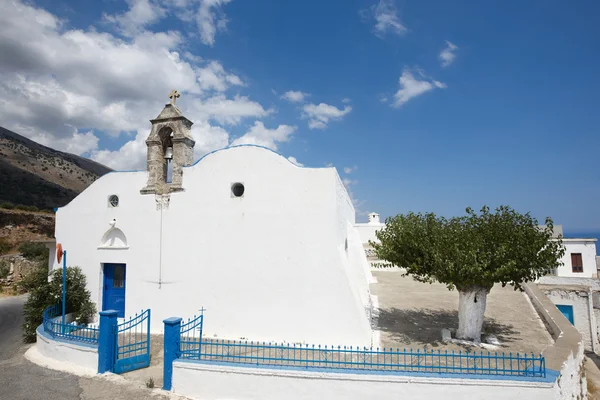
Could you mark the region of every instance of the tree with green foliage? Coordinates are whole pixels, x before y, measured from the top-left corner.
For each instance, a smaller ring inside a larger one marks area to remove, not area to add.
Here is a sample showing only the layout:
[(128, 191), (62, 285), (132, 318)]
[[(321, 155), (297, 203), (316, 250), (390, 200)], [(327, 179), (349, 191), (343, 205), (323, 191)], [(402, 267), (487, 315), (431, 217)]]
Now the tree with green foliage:
[(37, 260), (48, 260), (49, 255), (49, 251), (45, 244), (40, 242), (23, 242), (18, 248), (18, 249), (22, 256), (32, 261)]
[[(55, 270), (48, 280), (47, 269), (47, 264), (40, 262), (38, 266), (20, 282), (21, 289), (30, 293), (24, 308), (23, 338), (25, 342), (34, 342), (36, 338), (36, 329), (42, 323), (44, 310), (48, 307), (58, 304), (62, 307), (62, 269)], [(67, 298), (66, 311), (73, 314), (73, 320), (80, 324), (85, 324), (92, 321), (96, 313), (96, 306), (91, 300), (90, 292), (86, 289), (86, 278), (79, 267), (67, 267)]]
[(553, 221), (547, 217), (545, 226), (539, 226), (537, 220), (529, 214), (521, 214), (506, 206), (501, 206), (493, 212), (485, 205), (479, 213), (468, 207), (465, 216), (449, 218), (439, 217), (433, 213), (400, 215), (386, 219), (386, 226), (375, 234), (381, 243), (370, 242), (379, 258), (390, 262), (405, 270), (405, 274), (420, 282), (430, 283), (439, 282), (446, 285), (449, 290), (457, 289), (459, 293), (459, 324), (456, 337), (480, 342), (487, 296), (495, 283), (513, 286), (515, 290), (523, 290), (523, 284), (547, 274), (562, 264), (560, 260), (565, 251), (560, 237), (553, 238)]

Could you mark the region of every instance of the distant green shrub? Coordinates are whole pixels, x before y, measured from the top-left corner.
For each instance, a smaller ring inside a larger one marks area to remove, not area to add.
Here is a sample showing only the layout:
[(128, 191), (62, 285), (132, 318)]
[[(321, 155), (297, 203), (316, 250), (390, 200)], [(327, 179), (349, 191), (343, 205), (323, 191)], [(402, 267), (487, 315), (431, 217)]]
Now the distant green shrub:
[(7, 277), (10, 271), (10, 268), (8, 264), (4, 261), (3, 261), (1, 262), (0, 263), (0, 279), (3, 279)]
[(0, 208), (7, 209), (14, 209), (15, 207), (12, 203), (8, 202), (4, 202), (0, 203)]
[(18, 210), (25, 211), (39, 211), (38, 207), (34, 206), (31, 206), (19, 204), (14, 207), (14, 208)]
[(10, 243), (5, 239), (4, 238), (0, 238), (0, 255), (6, 254), (12, 247)]
[(22, 256), (30, 260), (38, 260), (42, 261), (47, 260), (49, 256), (49, 252), (47, 247), (43, 243), (35, 242), (23, 242), (18, 248), (18, 249)]

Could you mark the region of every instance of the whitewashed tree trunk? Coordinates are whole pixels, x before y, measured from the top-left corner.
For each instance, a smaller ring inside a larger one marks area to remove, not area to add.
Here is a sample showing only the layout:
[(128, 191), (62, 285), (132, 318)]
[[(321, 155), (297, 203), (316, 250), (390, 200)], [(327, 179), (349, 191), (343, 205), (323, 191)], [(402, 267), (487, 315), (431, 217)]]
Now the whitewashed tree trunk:
[(487, 297), (490, 290), (482, 287), (476, 286), (459, 290), (459, 325), (456, 337), (460, 339), (468, 340), (477, 342), (481, 342), (481, 336)]

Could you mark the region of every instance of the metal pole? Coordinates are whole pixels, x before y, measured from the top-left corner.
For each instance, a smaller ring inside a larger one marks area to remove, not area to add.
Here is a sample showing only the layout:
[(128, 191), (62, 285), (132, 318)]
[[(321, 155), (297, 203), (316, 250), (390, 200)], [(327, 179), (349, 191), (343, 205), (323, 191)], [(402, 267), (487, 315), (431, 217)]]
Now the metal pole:
[(65, 323), (66, 307), (66, 291), (67, 277), (66, 258), (67, 250), (63, 251), (63, 265), (62, 286), (62, 320), (63, 330), (64, 328)]

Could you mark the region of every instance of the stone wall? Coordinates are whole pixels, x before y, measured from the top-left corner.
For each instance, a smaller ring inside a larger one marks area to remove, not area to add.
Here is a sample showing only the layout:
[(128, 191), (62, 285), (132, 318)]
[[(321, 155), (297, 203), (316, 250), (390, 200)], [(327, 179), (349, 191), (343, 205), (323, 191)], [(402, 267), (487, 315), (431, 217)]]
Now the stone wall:
[(590, 323), (596, 324), (595, 315), (590, 316), (589, 297), (589, 292), (584, 288), (576, 289), (578, 288), (559, 287), (551, 288), (547, 286), (542, 286), (541, 289), (548, 298), (556, 305), (569, 305), (573, 307), (574, 319), (575, 328), (580, 332), (584, 341), (585, 350), (589, 351), (593, 351), (597, 343), (597, 337), (594, 337)]
[(4, 278), (0, 277), (0, 286), (4, 289), (12, 287), (31, 271), (34, 269), (37, 263), (29, 260), (19, 255), (0, 256), (0, 271), (4, 266), (8, 266), (8, 276)]

